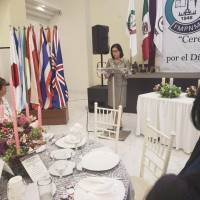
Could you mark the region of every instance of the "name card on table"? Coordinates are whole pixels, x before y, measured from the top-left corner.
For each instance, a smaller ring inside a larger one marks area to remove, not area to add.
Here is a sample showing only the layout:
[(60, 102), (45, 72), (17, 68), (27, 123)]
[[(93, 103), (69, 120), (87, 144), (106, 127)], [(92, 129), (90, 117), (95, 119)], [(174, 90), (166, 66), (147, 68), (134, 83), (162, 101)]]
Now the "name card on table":
[(51, 176), (50, 175), (48, 171), (40, 158), (39, 155), (35, 155), (27, 158), (26, 156), (21, 159), (20, 159), (22, 164), (29, 175), (33, 182), (37, 182), (40, 178), (47, 176)]

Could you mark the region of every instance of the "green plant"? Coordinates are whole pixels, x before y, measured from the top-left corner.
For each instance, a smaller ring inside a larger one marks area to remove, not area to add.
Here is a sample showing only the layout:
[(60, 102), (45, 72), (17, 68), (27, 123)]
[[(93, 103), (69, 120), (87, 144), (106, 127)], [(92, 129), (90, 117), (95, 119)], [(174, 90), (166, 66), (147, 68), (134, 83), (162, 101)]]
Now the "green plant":
[(170, 88), (168, 84), (167, 84), (163, 86), (162, 86), (160, 90), (159, 91), (160, 97), (165, 98), (174, 98), (179, 97), (182, 92), (181, 88), (174, 85)]

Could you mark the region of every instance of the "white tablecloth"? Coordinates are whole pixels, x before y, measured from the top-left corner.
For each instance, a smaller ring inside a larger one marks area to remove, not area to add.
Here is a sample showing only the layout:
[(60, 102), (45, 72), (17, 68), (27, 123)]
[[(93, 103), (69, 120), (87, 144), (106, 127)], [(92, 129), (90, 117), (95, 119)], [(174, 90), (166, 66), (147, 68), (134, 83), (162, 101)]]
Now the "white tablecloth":
[(169, 134), (171, 131), (175, 131), (175, 140), (174, 145), (178, 151), (178, 149), (183, 149), (187, 153), (191, 153), (199, 137), (199, 133), (192, 124), (190, 115), (191, 113), (191, 109), (193, 105), (194, 98), (190, 98), (186, 97), (186, 93), (182, 93), (180, 97), (171, 99), (165, 98), (159, 98), (159, 94), (154, 92), (143, 94), (138, 96), (137, 107), (137, 126), (136, 135), (144, 134), (145, 129), (146, 119), (150, 119), (152, 125), (165, 134)]

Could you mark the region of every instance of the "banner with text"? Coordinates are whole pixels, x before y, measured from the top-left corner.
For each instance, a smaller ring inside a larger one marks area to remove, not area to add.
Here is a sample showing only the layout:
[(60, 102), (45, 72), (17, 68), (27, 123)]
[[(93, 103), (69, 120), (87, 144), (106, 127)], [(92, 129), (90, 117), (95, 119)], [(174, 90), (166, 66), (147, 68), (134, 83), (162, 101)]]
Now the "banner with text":
[(162, 32), (163, 36), (162, 45), (162, 55), (157, 55), (157, 65), (160, 66), (160, 71), (165, 72), (200, 72), (200, 0), (163, 0), (163, 16), (159, 23), (163, 24), (163, 28)]

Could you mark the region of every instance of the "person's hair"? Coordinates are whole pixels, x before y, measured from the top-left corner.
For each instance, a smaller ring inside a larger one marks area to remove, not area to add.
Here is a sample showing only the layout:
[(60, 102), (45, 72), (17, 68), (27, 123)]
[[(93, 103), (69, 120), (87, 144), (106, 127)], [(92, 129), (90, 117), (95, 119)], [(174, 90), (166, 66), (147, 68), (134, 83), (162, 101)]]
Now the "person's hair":
[(112, 51), (113, 48), (117, 48), (120, 53), (120, 58), (122, 58), (124, 56), (122, 48), (120, 45), (121, 44), (115, 43), (117, 44), (113, 44), (111, 47), (111, 55), (114, 60), (114, 57)]
[(193, 124), (194, 125), (196, 129), (200, 130), (200, 86), (197, 91), (197, 95), (195, 100), (194, 101), (191, 113), (191, 116)]
[(6, 80), (0, 77), (0, 89), (1, 91), (2, 87), (6, 85)]
[(193, 174), (182, 176), (175, 175), (173, 174), (169, 174), (162, 177), (158, 180), (150, 191), (147, 195), (145, 200), (194, 200), (199, 200), (200, 198), (200, 175), (199, 173), (197, 174)]

